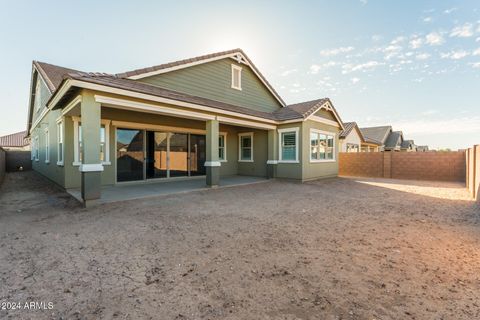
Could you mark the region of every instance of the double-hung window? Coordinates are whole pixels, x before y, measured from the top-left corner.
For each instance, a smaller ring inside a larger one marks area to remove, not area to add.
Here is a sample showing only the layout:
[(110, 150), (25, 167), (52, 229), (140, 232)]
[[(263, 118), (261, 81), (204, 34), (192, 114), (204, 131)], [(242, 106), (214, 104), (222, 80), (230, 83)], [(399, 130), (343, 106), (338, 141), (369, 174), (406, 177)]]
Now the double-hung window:
[(279, 135), (279, 145), (280, 147), (279, 162), (283, 162), (287, 163), (289, 162), (296, 163), (299, 161), (298, 156), (298, 140), (299, 128), (288, 128), (284, 129), (278, 129)]
[(335, 161), (335, 135), (334, 133), (311, 129), (310, 134), (310, 162), (322, 162)]
[(253, 132), (248, 132), (250, 133), (243, 133), (239, 134), (239, 161), (242, 162), (253, 162)]
[(45, 130), (45, 163), (50, 163), (50, 147), (49, 130), (47, 127)]
[(63, 119), (57, 122), (57, 165), (63, 165), (64, 163), (64, 132), (63, 127), (64, 129)]
[[(109, 125), (110, 121), (106, 120), (102, 120), (100, 131), (100, 147), (99, 145), (100, 159), (101, 163), (105, 165), (110, 165), (109, 154)], [(74, 161), (73, 165), (79, 165), (83, 162), (84, 147), (82, 130), (82, 126), (79, 118), (74, 118), (74, 138), (75, 142), (74, 149)]]
[(226, 135), (224, 134), (220, 134), (219, 137), (219, 160), (222, 161), (227, 161), (226, 152)]
[(36, 136), (34, 140), (34, 157), (35, 161), (39, 161), (39, 136)]

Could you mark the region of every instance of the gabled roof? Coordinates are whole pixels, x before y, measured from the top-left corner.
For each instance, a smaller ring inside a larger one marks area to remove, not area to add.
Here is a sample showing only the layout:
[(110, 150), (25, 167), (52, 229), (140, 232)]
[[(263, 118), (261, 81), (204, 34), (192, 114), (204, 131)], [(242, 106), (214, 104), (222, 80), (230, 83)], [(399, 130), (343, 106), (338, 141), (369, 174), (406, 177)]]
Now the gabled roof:
[(37, 61), (33, 61), (34, 65), (39, 72), (46, 83), (51, 93), (57, 90), (66, 74), (71, 73), (80, 72), (77, 70), (71, 69), (58, 66), (42, 62)]
[(404, 140), (401, 144), (401, 148), (403, 149), (407, 149), (411, 147), (415, 147), (415, 145), (414, 140)]
[(199, 56), (158, 65), (134, 70), (116, 74), (118, 78), (138, 79), (185, 68), (192, 66), (226, 58), (234, 58), (238, 63), (242, 63), (250, 67), (261, 81), (279, 102), (282, 106), (286, 106), (286, 104), (280, 96), (258, 69), (243, 51), (242, 49), (239, 48), (230, 50)]
[(387, 139), (389, 134), (392, 130), (392, 126), (378, 126), (376, 127), (370, 127), (360, 128), (360, 130), (366, 139), (380, 143), (380, 145), (385, 144), (386, 140)]
[(358, 126), (356, 122), (345, 122), (343, 123), (344, 127), (344, 130), (341, 131), (339, 135), (340, 140), (341, 139), (345, 139), (350, 133), (353, 129), (356, 129), (362, 141), (364, 141), (364, 139), (363, 135), (359, 129), (358, 130)]
[(403, 133), (400, 131), (394, 131), (392, 132), (391, 132), (387, 139), (385, 143), (385, 149), (389, 150), (393, 149), (397, 149), (401, 147), (401, 145), (403, 142)]
[(27, 138), (26, 140), (27, 132), (28, 131), (23, 131), (0, 137), (0, 147), (23, 147), (28, 145), (29, 143)]
[(316, 112), (322, 108), (324, 108), (329, 111), (331, 111), (342, 129), (343, 129), (343, 123), (335, 108), (331, 102), (329, 98), (324, 98), (298, 103), (289, 105), (285, 108), (282, 108), (274, 112), (277, 119), (282, 120), (288, 120), (302, 118), (306, 119), (311, 116), (313, 116)]

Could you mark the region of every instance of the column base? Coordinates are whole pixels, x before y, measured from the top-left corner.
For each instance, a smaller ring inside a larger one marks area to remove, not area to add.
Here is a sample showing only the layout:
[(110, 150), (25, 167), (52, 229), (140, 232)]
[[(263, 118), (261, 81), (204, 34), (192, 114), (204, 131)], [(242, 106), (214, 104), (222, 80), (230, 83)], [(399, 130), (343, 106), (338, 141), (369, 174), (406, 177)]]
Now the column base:
[(206, 169), (206, 182), (207, 186), (214, 188), (214, 187), (218, 187), (220, 178), (220, 167), (216, 166), (207, 166)]
[(276, 176), (276, 170), (277, 166), (276, 166), (278, 162), (277, 160), (268, 160), (267, 163), (267, 178), (270, 179), (275, 178)]
[(101, 195), (101, 172), (97, 171), (93, 171), (89, 172), (81, 172), (81, 195), (84, 202), (88, 202), (91, 200), (100, 199)]

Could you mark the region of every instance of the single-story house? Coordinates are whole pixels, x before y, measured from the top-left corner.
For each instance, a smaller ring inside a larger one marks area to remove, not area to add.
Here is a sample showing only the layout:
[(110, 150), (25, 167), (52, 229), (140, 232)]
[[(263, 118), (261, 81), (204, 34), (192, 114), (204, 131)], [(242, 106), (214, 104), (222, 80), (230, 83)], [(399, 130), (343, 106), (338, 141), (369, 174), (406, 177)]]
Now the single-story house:
[(360, 128), (360, 130), (363, 134), (364, 138), (373, 143), (377, 143), (377, 151), (385, 151), (385, 145), (390, 135), (393, 131), (391, 126), (379, 126), (375, 127), (368, 127)]
[(403, 132), (399, 131), (392, 131), (385, 142), (384, 147), (384, 151), (401, 151), (402, 144), (404, 140), (403, 136)]
[(414, 142), (414, 140), (404, 140), (401, 145), (401, 151), (404, 152), (415, 152), (417, 151), (417, 147)]
[(4, 150), (19, 151), (26, 151), (30, 150), (30, 143), (28, 138), (27, 137), (27, 131), (23, 131), (19, 132), (3, 136), (0, 137), (0, 147), (4, 149)]
[(345, 128), (331, 101), (327, 98), (287, 105), (258, 69), (241, 49), (235, 49), (116, 74), (84, 72), (35, 61), (32, 66), (30, 98), (28, 120), (28, 133), (31, 138), (33, 169), (65, 188), (79, 188), (84, 202), (101, 198), (101, 186), (128, 183), (140, 183), (155, 179), (166, 181), (203, 176), (207, 185), (216, 187), (225, 175), (242, 175), (296, 179), (301, 181), (337, 176), (338, 170), (339, 132)]
[(429, 149), (428, 145), (420, 145), (422, 146), (417, 146), (417, 152), (425, 152), (429, 151)]
[(356, 122), (343, 122), (345, 129), (341, 131), (339, 136), (340, 142), (340, 152), (369, 152), (378, 151), (378, 147), (380, 143), (371, 139), (365, 138), (358, 126)]

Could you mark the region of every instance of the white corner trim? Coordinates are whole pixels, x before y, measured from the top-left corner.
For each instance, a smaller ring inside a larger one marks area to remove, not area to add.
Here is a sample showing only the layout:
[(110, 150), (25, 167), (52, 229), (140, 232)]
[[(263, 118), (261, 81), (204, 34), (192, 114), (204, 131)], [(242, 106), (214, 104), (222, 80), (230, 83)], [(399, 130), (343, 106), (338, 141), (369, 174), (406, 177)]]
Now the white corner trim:
[(267, 160), (267, 164), (271, 164), (274, 165), (278, 164), (278, 160)]
[(219, 161), (206, 161), (204, 164), (205, 167), (219, 167), (221, 166), (221, 162)]
[(79, 167), (79, 171), (82, 172), (100, 172), (104, 171), (103, 165), (101, 164), (81, 164)]

